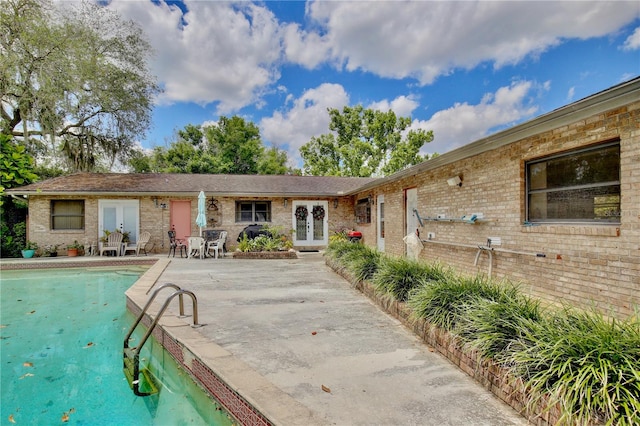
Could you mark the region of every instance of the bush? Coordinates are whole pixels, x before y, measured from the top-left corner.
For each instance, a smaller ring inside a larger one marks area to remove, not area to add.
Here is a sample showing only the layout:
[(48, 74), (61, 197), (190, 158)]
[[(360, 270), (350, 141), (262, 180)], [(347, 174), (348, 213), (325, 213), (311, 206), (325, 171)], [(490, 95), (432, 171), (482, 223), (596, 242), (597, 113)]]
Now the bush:
[(460, 335), (470, 347), (476, 349), (484, 356), (500, 362), (508, 351), (512, 343), (520, 337), (520, 333), (530, 321), (537, 322), (541, 320), (541, 311), (539, 301), (530, 298), (519, 294), (516, 288), (508, 283), (500, 285), (490, 285), (488, 289), (495, 289), (495, 294), (489, 297), (474, 297), (464, 303), (459, 311), (460, 315), (457, 321), (456, 333)]
[(335, 261), (340, 261), (343, 256), (347, 253), (351, 252), (358, 249), (357, 245), (352, 243), (347, 240), (338, 240), (340, 241), (331, 242), (327, 247), (325, 251), (325, 256)]
[(292, 248), (293, 244), (281, 231), (277, 226), (270, 227), (265, 225), (263, 228), (267, 233), (266, 235), (259, 235), (253, 239), (249, 239), (245, 232), (242, 237), (237, 246), (237, 250), (243, 252), (255, 252), (274, 251), (287, 250)]
[(360, 250), (353, 250), (344, 256), (344, 260), (348, 262), (348, 268), (358, 281), (371, 280), (372, 278), (379, 269), (382, 260), (382, 256), (380, 252), (367, 246), (360, 244), (355, 244), (351, 243), (351, 245), (359, 246), (365, 248)]
[(15, 224), (12, 229), (3, 221), (0, 225), (1, 254), (3, 258), (16, 258), (21, 257), (21, 251), (24, 247), (26, 243), (26, 223), (22, 222)]
[(562, 409), (561, 424), (583, 424), (602, 423), (614, 425), (640, 425), (640, 323), (636, 317), (623, 321), (608, 319), (596, 311), (583, 312), (566, 309), (540, 321), (527, 323), (518, 333), (522, 336), (513, 347), (509, 358), (513, 372), (523, 378), (527, 387), (533, 391), (530, 406), (535, 407), (546, 394), (550, 397), (549, 406), (559, 402)]
[(372, 282), (375, 287), (380, 291), (393, 295), (398, 301), (406, 301), (411, 290), (415, 288), (424, 286), (430, 282), (432, 276), (430, 267), (424, 263), (410, 259), (390, 257), (385, 257), (380, 263), (377, 272), (373, 275)]
[(487, 298), (490, 294), (489, 285), (489, 279), (482, 276), (471, 277), (473, 278), (457, 276), (451, 272), (445, 277), (432, 281), (430, 285), (418, 287), (409, 297), (408, 304), (416, 318), (422, 318), (439, 327), (452, 332), (461, 319), (465, 304), (475, 299), (483, 297)]

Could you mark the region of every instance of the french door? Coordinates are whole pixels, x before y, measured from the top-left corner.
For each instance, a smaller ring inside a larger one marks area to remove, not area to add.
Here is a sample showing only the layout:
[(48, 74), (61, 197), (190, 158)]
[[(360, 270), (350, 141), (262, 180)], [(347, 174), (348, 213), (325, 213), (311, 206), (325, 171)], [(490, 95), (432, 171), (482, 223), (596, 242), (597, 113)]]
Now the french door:
[(294, 246), (326, 246), (328, 243), (328, 201), (320, 201), (298, 200), (293, 202), (292, 220), (294, 232), (293, 238)]
[(99, 200), (99, 238), (104, 236), (104, 231), (108, 231), (112, 232), (117, 231), (129, 233), (129, 240), (137, 243), (139, 227), (139, 200)]

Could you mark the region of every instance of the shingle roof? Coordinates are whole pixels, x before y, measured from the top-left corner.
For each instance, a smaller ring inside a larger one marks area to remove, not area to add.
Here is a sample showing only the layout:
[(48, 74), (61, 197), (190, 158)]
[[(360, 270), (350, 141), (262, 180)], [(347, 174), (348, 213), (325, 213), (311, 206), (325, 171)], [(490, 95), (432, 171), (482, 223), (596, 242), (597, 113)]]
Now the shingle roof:
[(274, 175), (217, 175), (195, 174), (136, 174), (114, 173), (78, 173), (54, 178), (6, 191), (17, 195), (54, 194), (161, 194), (184, 195), (196, 193), (202, 190), (209, 194), (236, 196), (246, 195), (259, 196), (332, 196), (347, 195), (357, 191), (360, 187), (376, 180), (378, 178), (365, 178), (318, 176)]

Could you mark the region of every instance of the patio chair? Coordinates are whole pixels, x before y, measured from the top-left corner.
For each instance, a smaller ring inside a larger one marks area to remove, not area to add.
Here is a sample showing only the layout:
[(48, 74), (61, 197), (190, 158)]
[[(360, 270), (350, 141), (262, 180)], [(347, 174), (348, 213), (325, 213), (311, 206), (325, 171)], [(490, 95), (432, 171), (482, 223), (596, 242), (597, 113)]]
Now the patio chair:
[(206, 253), (208, 255), (210, 255), (212, 250), (214, 253), (214, 257), (217, 258), (219, 257), (219, 251), (221, 250), (224, 257), (225, 250), (225, 246), (227, 235), (227, 231), (221, 231), (217, 239), (212, 241), (207, 242)]
[(188, 248), (187, 253), (188, 251), (188, 258), (192, 258), (197, 256), (203, 259), (205, 255), (205, 239), (202, 237), (188, 237)]
[(122, 244), (123, 234), (117, 231), (109, 234), (107, 241), (103, 243), (99, 251), (101, 257), (104, 252), (108, 252), (113, 251), (116, 256), (120, 256), (122, 249)]
[(146, 246), (150, 239), (150, 232), (145, 231), (141, 233), (136, 243), (126, 245), (125, 250), (124, 249), (125, 254), (130, 251), (135, 251), (137, 257), (139, 255), (140, 251), (144, 251), (145, 256), (147, 255)]
[(168, 257), (171, 256), (172, 251), (175, 258), (176, 249), (180, 250), (181, 257), (184, 257), (182, 253), (187, 254), (187, 247), (184, 243), (182, 239), (176, 239), (176, 231), (168, 231), (169, 240), (170, 244), (170, 248)]

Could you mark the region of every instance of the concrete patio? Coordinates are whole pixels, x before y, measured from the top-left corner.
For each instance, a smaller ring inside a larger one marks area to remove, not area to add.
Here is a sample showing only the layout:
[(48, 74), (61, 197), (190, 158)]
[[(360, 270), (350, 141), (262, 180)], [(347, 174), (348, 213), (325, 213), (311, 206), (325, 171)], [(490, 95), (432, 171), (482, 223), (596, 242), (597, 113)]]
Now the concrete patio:
[[(181, 341), (205, 339), (211, 346), (203, 352), (224, 353), (222, 357), (212, 356), (209, 363), (212, 370), (219, 369), (230, 385), (275, 424), (396, 425), (525, 425), (526, 420), (409, 332), (400, 322), (386, 314), (326, 265), (321, 253), (298, 253), (298, 259), (278, 260), (254, 260), (226, 258), (204, 260), (171, 258), (155, 285), (171, 282), (194, 292), (198, 296), (199, 322), (207, 325), (197, 329), (177, 327), (171, 332)], [(177, 304), (173, 304), (169, 311), (177, 316)], [(224, 366), (232, 359), (231, 366)]]

